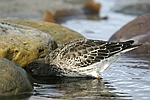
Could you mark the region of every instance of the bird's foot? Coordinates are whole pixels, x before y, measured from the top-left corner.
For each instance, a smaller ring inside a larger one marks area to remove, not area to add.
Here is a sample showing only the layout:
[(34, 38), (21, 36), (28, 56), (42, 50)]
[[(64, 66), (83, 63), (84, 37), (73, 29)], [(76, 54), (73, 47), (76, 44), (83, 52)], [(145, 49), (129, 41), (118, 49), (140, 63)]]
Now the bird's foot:
[(97, 76), (97, 80), (100, 80), (102, 78), (99, 76)]

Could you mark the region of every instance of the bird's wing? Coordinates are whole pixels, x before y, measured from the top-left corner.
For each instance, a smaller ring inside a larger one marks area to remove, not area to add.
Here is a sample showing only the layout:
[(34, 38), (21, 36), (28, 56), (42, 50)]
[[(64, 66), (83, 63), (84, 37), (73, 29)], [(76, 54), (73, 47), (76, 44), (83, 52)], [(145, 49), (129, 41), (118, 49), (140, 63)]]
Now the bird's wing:
[[(63, 46), (63, 47), (58, 49), (55, 51), (54, 52), (55, 57), (52, 59), (57, 59), (57, 62), (60, 62), (60, 64), (63, 63), (61, 64), (65, 63), (67, 67), (67, 64), (73, 67), (85, 67), (94, 63), (99, 62), (104, 59), (109, 57), (121, 51), (131, 47), (131, 45), (134, 41), (120, 42), (110, 42), (97, 40), (83, 39), (79, 39), (81, 40), (76, 40), (68, 43)], [(57, 52), (57, 56), (56, 54)]]

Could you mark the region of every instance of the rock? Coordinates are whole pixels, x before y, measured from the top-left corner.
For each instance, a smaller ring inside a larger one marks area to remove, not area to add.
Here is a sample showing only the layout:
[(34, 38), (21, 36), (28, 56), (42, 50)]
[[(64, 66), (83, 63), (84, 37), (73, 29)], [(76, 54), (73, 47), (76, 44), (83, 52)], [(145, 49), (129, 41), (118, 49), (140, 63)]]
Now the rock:
[(31, 80), (30, 82), (30, 75), (29, 77), (25, 70), (18, 65), (13, 62), (8, 60), (4, 58), (0, 58), (0, 96), (16, 95), (17, 94), (25, 92), (31, 92), (33, 89), (33, 84)]
[[(25, 1), (15, 0), (9, 1), (3, 0), (1, 4), (0, 2), (0, 17), (4, 17), (5, 18), (9, 16), (9, 18), (26, 19), (42, 20), (41, 19), (45, 10), (47, 10), (51, 13), (54, 18), (55, 19), (59, 20), (63, 17), (75, 15), (86, 15), (83, 13), (85, 13), (83, 8), (84, 8), (87, 2), (91, 1), (95, 3), (96, 4), (93, 0), (44, 0), (44, 3), (43, 0), (35, 0), (37, 1), (31, 0), (23, 0)], [(96, 6), (97, 7), (93, 6), (89, 9), (98, 8), (100, 7), (96, 5)], [(96, 12), (98, 16), (99, 15), (99, 11), (101, 9), (95, 9), (98, 10), (98, 11)], [(87, 9), (87, 11), (91, 12), (91, 10)]]
[(99, 3), (95, 3), (94, 1), (90, 0), (85, 4), (85, 8), (84, 6), (85, 10), (88, 10), (88, 12), (95, 13), (99, 13), (99, 11), (101, 8), (101, 4)]
[(141, 44), (143, 45), (138, 48), (132, 51), (131, 53), (142, 54), (150, 54), (150, 48), (149, 50), (150, 46), (150, 14), (145, 14), (143, 15), (142, 15), (138, 17), (121, 28), (120, 30), (113, 34), (109, 40), (112, 41), (124, 41), (130, 39), (132, 39), (136, 41), (136, 43)]
[(53, 16), (50, 11), (46, 10), (44, 13), (44, 15), (42, 19), (44, 21), (49, 22), (56, 23), (56, 22)]
[(58, 45), (61, 45), (70, 41), (77, 39), (84, 38), (82, 35), (70, 29), (64, 27), (58, 24), (50, 23), (49, 22), (35, 21), (20, 20), (16, 20), (6, 19), (0, 18), (0, 20), (2, 20), (10, 22), (15, 24), (19, 24), (35, 28), (51, 35), (56, 41)]
[(33, 60), (38, 58), (43, 57), (56, 48), (57, 48), (57, 45), (53, 38), (50, 35), (38, 30), (37, 29), (25, 26), (16, 24), (14, 24), (7, 22), (1, 21), (0, 24), (0, 57), (2, 58), (6, 58), (12, 61), (17, 63), (18, 64), (23, 67), (27, 65), (27, 64)]
[(128, 14), (141, 15), (147, 13), (149, 13), (150, 11), (150, 0), (119, 0), (119, 2), (116, 2), (115, 6), (111, 9), (115, 11), (117, 12), (120, 12)]

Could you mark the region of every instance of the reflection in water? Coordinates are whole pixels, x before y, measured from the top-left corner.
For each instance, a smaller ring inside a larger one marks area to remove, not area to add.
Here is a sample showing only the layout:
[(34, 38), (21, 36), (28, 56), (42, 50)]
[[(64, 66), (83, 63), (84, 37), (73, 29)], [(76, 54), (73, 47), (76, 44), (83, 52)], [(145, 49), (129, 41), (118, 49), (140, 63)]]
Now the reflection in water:
[(118, 66), (120, 64), (123, 66), (135, 68), (144, 69), (150, 69), (150, 55), (125, 55), (121, 57), (120, 57), (118, 61), (117, 62)]
[(21, 94), (13, 96), (2, 96), (1, 95), (0, 100), (29, 100), (29, 98), (31, 95), (31, 93), (23, 93), (25, 94)]
[[(120, 99), (122, 98), (114, 93), (109, 92), (116, 89), (115, 88), (111, 86), (110, 87), (108, 82), (100, 81), (99, 81), (95, 79), (76, 78), (63, 78), (53, 77), (51, 78), (38, 78), (38, 80), (35, 84), (35, 94), (36, 98), (38, 97), (43, 98), (41, 97), (48, 98), (66, 99), (97, 99), (112, 100), (117, 98), (121, 98)], [(35, 97), (31, 97), (32, 99)]]

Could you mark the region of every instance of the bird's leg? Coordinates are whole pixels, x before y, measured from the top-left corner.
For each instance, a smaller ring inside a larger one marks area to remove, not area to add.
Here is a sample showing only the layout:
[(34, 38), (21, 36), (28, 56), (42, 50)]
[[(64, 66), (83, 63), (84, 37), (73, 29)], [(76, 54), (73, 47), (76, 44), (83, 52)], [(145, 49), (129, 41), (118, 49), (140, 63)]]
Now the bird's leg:
[(97, 79), (100, 80), (102, 78), (99, 76), (97, 76)]

